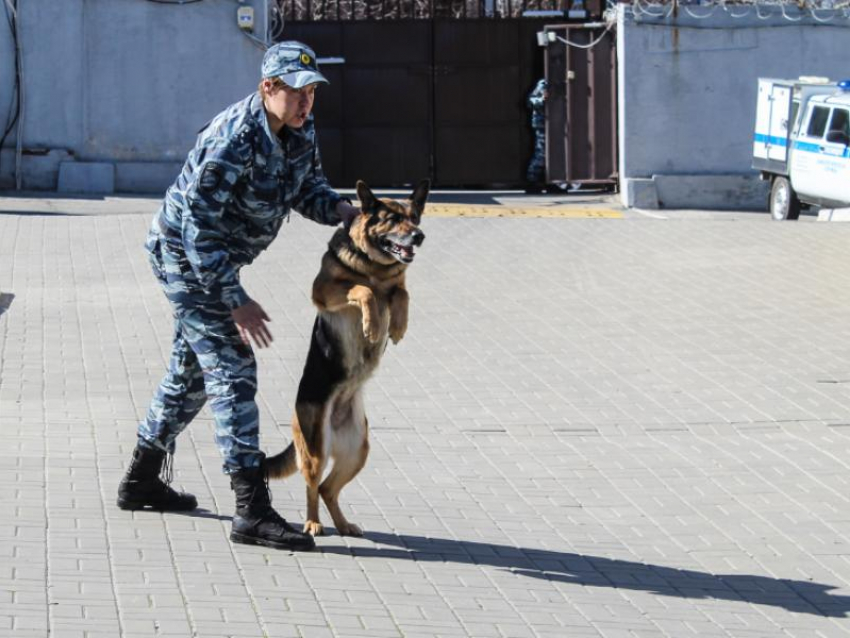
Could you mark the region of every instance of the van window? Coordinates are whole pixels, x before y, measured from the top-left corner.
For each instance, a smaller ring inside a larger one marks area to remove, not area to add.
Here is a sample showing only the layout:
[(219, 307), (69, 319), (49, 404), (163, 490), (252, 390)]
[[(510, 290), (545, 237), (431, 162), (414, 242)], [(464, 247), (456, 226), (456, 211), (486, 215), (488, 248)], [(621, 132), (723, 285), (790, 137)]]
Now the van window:
[(807, 130), (807, 136), (812, 137), (822, 137), (825, 131), (829, 115), (829, 108), (827, 107), (815, 106), (809, 120), (809, 124)]
[(844, 109), (836, 108), (833, 112), (829, 127), (829, 132), (841, 132), (850, 137), (850, 112)]

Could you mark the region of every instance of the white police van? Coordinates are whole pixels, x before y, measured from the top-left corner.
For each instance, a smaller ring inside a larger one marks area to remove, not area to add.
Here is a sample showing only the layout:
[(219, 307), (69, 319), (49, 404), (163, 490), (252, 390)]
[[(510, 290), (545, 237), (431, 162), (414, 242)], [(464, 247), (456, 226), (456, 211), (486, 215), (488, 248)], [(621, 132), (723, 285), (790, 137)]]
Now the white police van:
[(762, 178), (771, 181), (769, 207), (772, 217), (778, 220), (797, 219), (802, 208), (817, 206), (824, 208), (850, 208), (850, 80), (832, 84), (828, 79), (803, 77), (797, 80), (759, 79), (756, 122), (752, 166), (760, 171)]

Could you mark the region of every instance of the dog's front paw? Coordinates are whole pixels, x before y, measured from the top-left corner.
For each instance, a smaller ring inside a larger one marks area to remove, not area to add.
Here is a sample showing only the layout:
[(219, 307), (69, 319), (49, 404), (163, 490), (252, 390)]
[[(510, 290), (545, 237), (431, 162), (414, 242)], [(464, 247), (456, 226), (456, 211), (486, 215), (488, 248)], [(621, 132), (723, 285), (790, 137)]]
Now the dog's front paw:
[(358, 525), (348, 522), (338, 526), (337, 530), (340, 536), (345, 536), (362, 537), (363, 533), (362, 529)]
[(363, 332), (364, 336), (369, 342), (373, 344), (378, 342), (380, 337), (378, 327), (374, 322), (363, 320)]
[(304, 525), (303, 532), (309, 534), (314, 537), (323, 535), (324, 531), (323, 525), (320, 522), (308, 520)]
[(389, 332), (390, 338), (394, 344), (397, 344), (404, 336), (406, 332), (406, 327), (396, 326), (391, 326)]
[(396, 313), (391, 316), (389, 331), (389, 335), (393, 343), (396, 344), (404, 337), (407, 329), (407, 312), (403, 313)]

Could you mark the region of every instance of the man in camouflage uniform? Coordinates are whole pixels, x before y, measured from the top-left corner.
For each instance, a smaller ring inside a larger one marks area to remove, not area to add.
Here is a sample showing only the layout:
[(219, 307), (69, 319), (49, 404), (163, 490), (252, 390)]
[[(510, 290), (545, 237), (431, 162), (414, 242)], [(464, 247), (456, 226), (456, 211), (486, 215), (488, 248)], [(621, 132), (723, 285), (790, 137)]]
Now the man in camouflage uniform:
[(313, 50), (293, 40), (275, 45), (264, 55), (260, 90), (221, 112), (201, 131), (180, 175), (169, 189), (149, 231), (146, 244), (153, 270), (171, 305), (176, 324), (169, 368), (138, 431), (138, 442), (128, 471), (119, 488), (118, 505), (123, 509), (191, 510), (198, 506), (195, 497), (170, 488), (170, 469), (161, 480), (162, 467), (175, 451), (175, 440), (209, 398), (215, 422), (216, 440), (238, 501), (231, 534), (233, 541), (293, 549), (312, 549), (312, 537), (292, 528), (272, 509), (263, 464), (265, 458), (259, 447), (256, 362), (250, 341), (263, 348), (273, 340), (265, 322), (270, 320), (260, 305), (250, 298), (240, 282), (240, 269), (253, 261), (274, 240), (291, 209), (320, 224), (335, 225), (359, 212), (331, 188), (322, 171), (311, 112), (316, 85), (328, 82), (319, 72)]
[(548, 97), (547, 83), (545, 79), (540, 79), (537, 83), (527, 99), (528, 105), (531, 109), (531, 123), (535, 138), (534, 153), (527, 169), (527, 180), (529, 184), (526, 192), (540, 192), (545, 185), (545, 103)]

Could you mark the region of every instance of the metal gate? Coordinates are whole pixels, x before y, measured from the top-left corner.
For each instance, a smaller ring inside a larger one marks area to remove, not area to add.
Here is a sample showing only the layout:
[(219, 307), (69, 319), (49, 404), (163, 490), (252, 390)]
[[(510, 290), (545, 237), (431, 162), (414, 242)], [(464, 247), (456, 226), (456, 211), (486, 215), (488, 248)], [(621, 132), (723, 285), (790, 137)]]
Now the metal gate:
[(402, 186), (428, 176), (438, 186), (522, 185), (533, 144), (525, 98), (538, 77), (543, 75), (543, 51), (537, 45), (536, 32), (543, 29), (544, 21), (527, 19), (469, 20), (429, 20), (287, 23), (283, 37), (308, 42), (321, 58), (331, 58), (321, 68), (332, 84), (318, 89), (315, 112), (325, 171), (333, 184), (352, 185), (359, 178), (377, 186)]
[(332, 183), (351, 187), (359, 178), (373, 185), (388, 186), (406, 184), (431, 175), (432, 63), (431, 25), (425, 21), (359, 22), (287, 24), (285, 38), (301, 40), (313, 47), (319, 57), (340, 60), (339, 64), (321, 64), (321, 70), (331, 83), (318, 89), (314, 110), (325, 172)]
[(531, 26), (527, 21), (506, 20), (492, 21), (446, 21), (434, 22), (435, 40), (435, 179), (441, 185), (477, 185), (520, 184), (524, 181), (526, 168), (533, 148), (526, 97), (536, 80), (534, 72), (536, 66), (542, 74), (542, 51), (537, 45), (535, 33), (542, 25)]
[[(550, 182), (578, 182), (616, 185), (618, 164), (617, 139), (616, 39), (613, 31), (600, 26), (590, 28), (579, 25), (553, 25), (546, 27), (545, 32), (554, 34), (555, 40), (546, 47), (546, 75), (549, 88), (549, 98), (546, 105), (546, 157), (547, 177)], [(565, 41), (578, 45), (570, 47)]]

